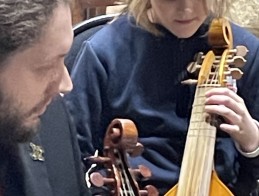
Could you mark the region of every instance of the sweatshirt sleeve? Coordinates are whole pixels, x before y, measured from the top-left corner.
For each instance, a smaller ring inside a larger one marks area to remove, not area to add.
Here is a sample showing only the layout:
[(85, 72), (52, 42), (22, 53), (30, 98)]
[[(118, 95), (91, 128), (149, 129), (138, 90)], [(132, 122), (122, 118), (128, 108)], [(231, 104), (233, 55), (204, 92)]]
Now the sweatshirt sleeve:
[[(237, 26), (233, 26), (234, 38), (234, 42), (237, 45), (242, 45), (247, 46), (248, 52), (245, 58), (247, 61), (245, 65), (241, 68), (244, 73), (242, 78), (238, 82), (238, 94), (243, 98), (249, 112), (253, 118), (257, 121), (259, 121), (259, 76), (258, 78), (259, 70), (259, 39), (253, 35)], [(238, 162), (240, 166), (239, 170), (239, 174), (237, 184), (241, 184), (239, 192), (243, 193), (242, 192), (242, 183), (250, 190), (256, 186), (256, 182), (259, 178), (259, 156), (249, 158), (244, 156), (239, 152)]]
[(81, 49), (75, 61), (74, 69), (72, 71), (71, 76), (73, 83), (74, 88), (71, 93), (66, 96), (66, 101), (68, 105), (70, 112), (74, 119), (76, 125), (80, 149), (82, 154), (82, 158), (87, 157), (85, 156), (93, 155), (96, 149), (102, 149), (102, 141), (104, 133), (100, 130), (100, 126), (102, 122), (102, 108), (104, 107), (103, 100), (102, 101), (104, 90), (106, 85), (107, 77), (106, 71), (103, 66), (101, 62), (90, 43), (87, 41), (82, 44)]

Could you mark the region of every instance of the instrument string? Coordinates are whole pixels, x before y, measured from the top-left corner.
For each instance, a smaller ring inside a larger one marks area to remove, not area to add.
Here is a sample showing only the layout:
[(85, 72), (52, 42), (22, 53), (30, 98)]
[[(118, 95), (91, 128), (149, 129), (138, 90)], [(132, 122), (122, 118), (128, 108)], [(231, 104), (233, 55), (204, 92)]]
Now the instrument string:
[(118, 156), (121, 168), (120, 172), (119, 172), (121, 180), (121, 194), (119, 195), (124, 196), (124, 195), (129, 196), (127, 195), (131, 196), (134, 196), (134, 192), (132, 187), (128, 176), (126, 170), (127, 169), (123, 163), (123, 161), (121, 153), (118, 153)]

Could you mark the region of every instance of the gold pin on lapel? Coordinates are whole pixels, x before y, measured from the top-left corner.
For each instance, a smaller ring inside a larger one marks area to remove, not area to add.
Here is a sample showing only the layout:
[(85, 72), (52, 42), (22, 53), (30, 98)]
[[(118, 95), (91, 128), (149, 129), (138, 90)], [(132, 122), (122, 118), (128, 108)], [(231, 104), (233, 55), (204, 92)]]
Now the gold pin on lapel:
[(43, 155), (44, 153), (44, 151), (42, 147), (34, 144), (32, 143), (30, 143), (30, 145), (32, 152), (30, 154), (31, 158), (36, 161), (45, 161), (45, 159)]

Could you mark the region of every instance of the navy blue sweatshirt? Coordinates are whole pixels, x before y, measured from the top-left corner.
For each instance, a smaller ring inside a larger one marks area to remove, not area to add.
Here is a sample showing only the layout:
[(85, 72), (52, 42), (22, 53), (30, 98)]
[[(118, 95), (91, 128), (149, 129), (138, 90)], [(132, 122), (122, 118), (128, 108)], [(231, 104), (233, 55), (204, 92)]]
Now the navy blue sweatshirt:
[[(158, 37), (135, 25), (133, 20), (128, 20), (127, 16), (121, 16), (119, 19), (103, 28), (87, 41), (83, 43), (80, 53), (77, 57), (72, 74), (74, 88), (72, 92), (66, 99), (77, 126), (79, 143), (83, 157), (94, 153), (96, 149), (102, 150), (103, 140), (107, 126), (115, 118), (125, 118), (133, 120), (139, 132), (139, 140), (146, 148), (141, 156), (130, 160), (131, 166), (135, 167), (142, 163), (151, 169), (153, 176), (147, 181), (140, 182), (141, 185), (152, 184), (158, 188), (161, 195), (165, 193), (178, 182), (179, 174), (188, 127), (194, 94), (195, 86), (182, 85), (181, 81), (189, 77), (186, 70), (187, 66), (193, 59), (196, 53), (201, 51), (205, 53), (210, 49), (207, 40), (208, 25), (202, 25), (192, 37), (185, 39), (179, 39), (161, 26), (158, 26), (163, 35)], [(221, 180), (237, 195), (247, 196), (255, 178), (259, 178), (259, 158), (249, 159), (241, 156), (236, 149), (230, 137), (219, 130), (216, 141), (215, 160), (216, 170)], [(238, 83), (238, 92), (244, 99), (251, 114), (255, 119), (259, 120), (259, 103), (258, 99), (259, 81), (258, 75), (259, 63), (258, 49), (259, 43), (257, 38), (237, 25), (232, 25), (234, 40), (234, 45), (245, 45), (249, 50), (245, 67), (243, 68), (244, 76)]]

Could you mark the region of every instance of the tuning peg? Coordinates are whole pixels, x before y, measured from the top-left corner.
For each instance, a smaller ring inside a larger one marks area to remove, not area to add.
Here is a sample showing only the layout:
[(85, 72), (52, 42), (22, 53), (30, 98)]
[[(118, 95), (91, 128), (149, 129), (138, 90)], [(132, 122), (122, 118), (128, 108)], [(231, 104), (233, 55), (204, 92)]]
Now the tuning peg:
[(232, 62), (233, 60), (232, 64), (233, 62), (233, 66), (234, 64), (235, 66), (241, 68), (239, 67), (243, 67), (246, 62), (246, 60), (241, 56), (234, 56)]
[(102, 176), (101, 174), (97, 172), (92, 172), (94, 173), (90, 174), (90, 179), (91, 183), (97, 187), (101, 187), (105, 184), (111, 184), (115, 182), (115, 179), (113, 178), (107, 178)]
[(150, 169), (147, 167), (143, 165), (139, 165), (138, 167), (140, 168), (138, 169), (141, 175), (145, 178), (150, 178), (152, 174)]
[(111, 159), (108, 157), (94, 156), (89, 156), (91, 157), (84, 158), (84, 162), (85, 161), (92, 163), (103, 164), (111, 162)]
[[(241, 56), (234, 56), (233, 58), (229, 59), (226, 60), (226, 64), (236, 65), (234, 66), (238, 67), (243, 67), (246, 62), (246, 60)], [(215, 61), (213, 62), (218, 65), (220, 63), (221, 59), (219, 58), (222, 58), (217, 56)]]
[(187, 85), (191, 85), (199, 83), (198, 82), (198, 80), (192, 79), (186, 79), (188, 80), (181, 81), (181, 84)]
[(201, 52), (200, 52), (196, 54), (194, 58), (194, 62), (189, 63), (189, 65), (187, 67), (187, 71), (190, 73), (195, 73), (199, 69), (201, 68), (202, 60), (204, 57), (203, 53)]
[(153, 186), (151, 185), (147, 185), (145, 188), (145, 190), (141, 190), (139, 191), (140, 195), (141, 196), (158, 196), (159, 194), (158, 190)]
[(192, 62), (188, 64), (190, 65), (187, 66), (187, 71), (190, 73), (194, 73), (198, 71), (199, 68), (200, 70), (201, 66), (202, 65), (200, 65), (196, 62)]
[(198, 52), (194, 57), (194, 61), (198, 63), (196, 64), (201, 64), (202, 62), (203, 57), (204, 59), (204, 53), (202, 52)]
[(240, 69), (236, 68), (230, 68), (229, 71), (224, 72), (226, 76), (227, 75), (228, 75), (232, 76), (230, 77), (236, 80), (238, 80), (242, 77), (243, 73)]
[(245, 46), (241, 45), (240, 46), (236, 46), (236, 48), (231, 50), (230, 51), (230, 52), (235, 53), (236, 56), (242, 56), (242, 57), (246, 56), (246, 55), (248, 51), (248, 50)]
[(240, 69), (236, 68), (231, 68), (230, 70), (230, 74), (233, 78), (234, 79), (238, 80), (242, 77), (243, 73)]
[(140, 177), (149, 178), (150, 178), (152, 174), (151, 173), (150, 169), (147, 167), (143, 165), (139, 165), (138, 168), (139, 169), (131, 169), (131, 171), (136, 178)]
[(131, 151), (127, 151), (131, 157), (136, 157), (142, 154), (144, 150), (144, 148), (142, 144), (138, 142), (137, 142), (136, 146), (133, 148), (129, 150)]

